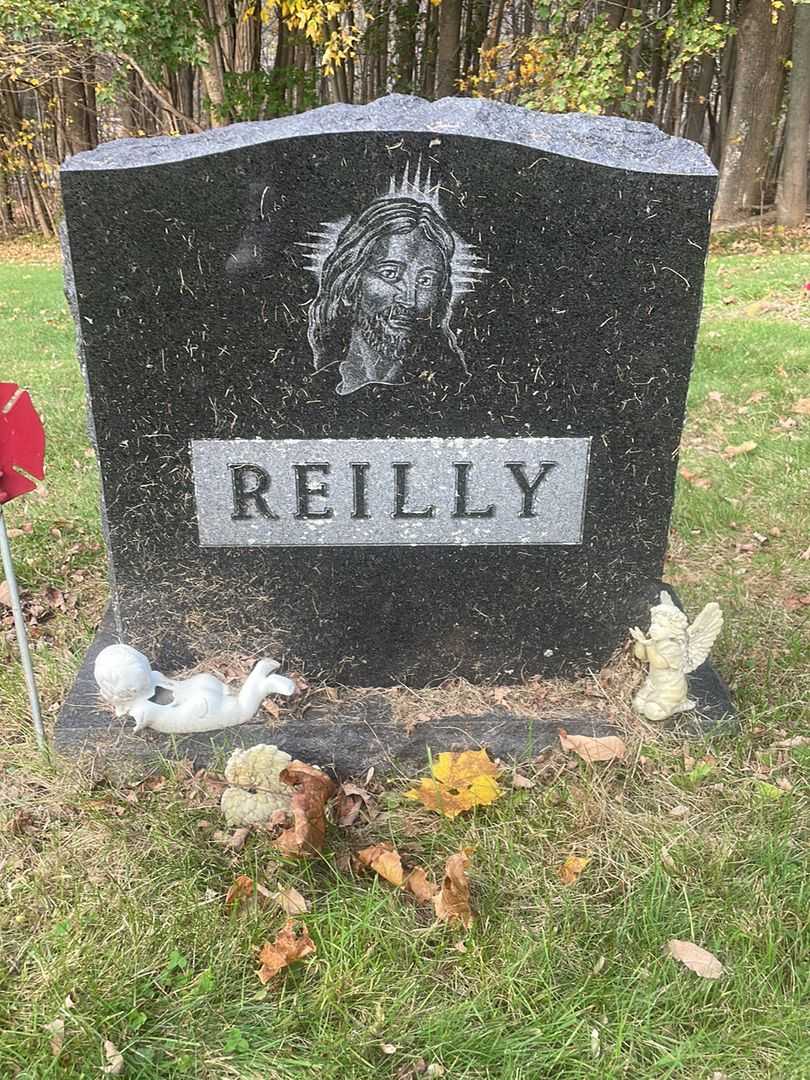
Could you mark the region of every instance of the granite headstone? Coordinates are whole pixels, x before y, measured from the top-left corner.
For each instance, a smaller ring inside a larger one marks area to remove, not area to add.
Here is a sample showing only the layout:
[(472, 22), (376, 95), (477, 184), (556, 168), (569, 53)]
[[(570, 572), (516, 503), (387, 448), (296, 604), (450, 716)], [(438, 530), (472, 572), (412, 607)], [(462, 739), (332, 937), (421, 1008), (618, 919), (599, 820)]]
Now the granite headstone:
[(364, 107), (336, 105), (277, 121), (237, 125), (191, 137), (117, 141), (67, 160), (62, 171), (68, 277), (102, 478), (102, 507), (112, 561), (112, 632), (170, 670), (228, 651), (273, 655), (310, 675), (353, 686), (430, 685), (449, 675), (510, 682), (531, 674), (568, 675), (608, 661), (634, 623), (643, 623), (660, 586), (685, 403), (699, 317), (715, 172), (699, 146), (619, 118), (544, 115), (486, 101), (391, 96)]

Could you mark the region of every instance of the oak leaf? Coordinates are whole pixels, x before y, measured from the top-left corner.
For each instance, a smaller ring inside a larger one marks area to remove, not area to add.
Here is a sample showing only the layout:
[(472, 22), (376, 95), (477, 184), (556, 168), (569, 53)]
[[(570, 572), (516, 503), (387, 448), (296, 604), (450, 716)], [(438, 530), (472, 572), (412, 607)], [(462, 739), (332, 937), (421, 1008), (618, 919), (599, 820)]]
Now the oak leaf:
[(592, 737), (581, 735), (569, 735), (562, 727), (559, 731), (560, 744), (564, 750), (574, 752), (588, 763), (603, 761), (622, 760), (626, 753), (626, 746), (618, 736)]
[(309, 855), (317, 853), (323, 849), (326, 832), (326, 806), (335, 789), (335, 783), (321, 770), (298, 761), (293, 761), (280, 774), (281, 780), (297, 789), (292, 797), (290, 811), (293, 821), (292, 826), (283, 831), (273, 844), (285, 855)]
[(404, 884), (405, 877), (399, 853), (393, 845), (387, 842), (382, 842), (365, 848), (357, 853), (357, 858), (361, 866), (371, 869), (395, 886), (399, 887)]
[(289, 919), (272, 943), (266, 941), (259, 951), (260, 970), (256, 973), (263, 986), (282, 970), (290, 965), (315, 953), (316, 949), (305, 925)]
[(419, 801), (428, 808), (451, 818), (475, 806), (491, 804), (503, 794), (495, 778), (500, 769), (488, 756), (485, 750), (478, 751), (448, 752), (439, 754), (431, 766), (432, 778), (421, 778), (419, 787), (406, 792), (406, 797)]
[(437, 919), (451, 923), (461, 923), (466, 929), (472, 925), (473, 917), (470, 901), (469, 881), (465, 872), (470, 860), (466, 849), (450, 856), (446, 861), (444, 876), (440, 890), (432, 899)]
[(668, 942), (666, 949), (669, 955), (683, 964), (700, 977), (710, 979), (719, 979), (725, 971), (720, 961), (713, 954), (689, 941), (673, 939)]
[(561, 882), (565, 885), (571, 885), (575, 883), (590, 861), (588, 857), (572, 856), (568, 856), (558, 871), (558, 876)]

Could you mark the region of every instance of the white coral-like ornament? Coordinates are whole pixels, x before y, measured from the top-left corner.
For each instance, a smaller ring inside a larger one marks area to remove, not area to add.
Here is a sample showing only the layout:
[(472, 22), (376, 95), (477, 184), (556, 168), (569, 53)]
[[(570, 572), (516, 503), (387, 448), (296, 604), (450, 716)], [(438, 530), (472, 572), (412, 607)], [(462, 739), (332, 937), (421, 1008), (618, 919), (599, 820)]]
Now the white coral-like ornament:
[(280, 779), (280, 774), (291, 762), (291, 756), (272, 744), (259, 744), (248, 749), (234, 751), (228, 760), (225, 770), (225, 778), (230, 786), (223, 791), (221, 798), (221, 809), (229, 826), (245, 826), (262, 824), (270, 820), (277, 811), (289, 811), (293, 789)]

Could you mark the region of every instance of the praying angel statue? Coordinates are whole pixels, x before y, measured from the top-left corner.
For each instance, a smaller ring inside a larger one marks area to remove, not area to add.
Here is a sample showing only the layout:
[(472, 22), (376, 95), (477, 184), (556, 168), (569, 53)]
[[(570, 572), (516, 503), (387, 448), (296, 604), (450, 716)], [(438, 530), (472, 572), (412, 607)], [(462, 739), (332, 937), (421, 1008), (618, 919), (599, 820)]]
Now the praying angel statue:
[(719, 604), (712, 602), (706, 605), (690, 626), (687, 617), (676, 605), (666, 591), (661, 591), (659, 604), (652, 607), (649, 636), (645, 636), (637, 626), (630, 630), (634, 643), (635, 658), (649, 663), (648, 675), (632, 701), (635, 710), (649, 721), (660, 722), (676, 714), (693, 709), (697, 703), (688, 697), (687, 674), (699, 667), (707, 658), (712, 647), (722, 628), (723, 618)]

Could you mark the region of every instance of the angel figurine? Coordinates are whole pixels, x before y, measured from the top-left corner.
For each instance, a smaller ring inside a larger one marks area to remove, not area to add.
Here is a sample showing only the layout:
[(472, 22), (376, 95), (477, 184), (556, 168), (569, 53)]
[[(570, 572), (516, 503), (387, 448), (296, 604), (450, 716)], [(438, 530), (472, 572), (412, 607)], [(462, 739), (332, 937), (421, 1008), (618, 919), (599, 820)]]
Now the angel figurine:
[(180, 734), (207, 731), (238, 725), (248, 721), (254, 716), (265, 697), (271, 694), (294, 695), (296, 684), (288, 678), (274, 674), (281, 665), (272, 659), (259, 660), (237, 693), (213, 675), (202, 673), (180, 680), (171, 679), (153, 670), (146, 656), (126, 644), (115, 644), (102, 649), (95, 662), (94, 672), (101, 698), (115, 709), (116, 716), (130, 715), (135, 721), (134, 733), (149, 728), (161, 733)]
[(688, 697), (687, 675), (705, 661), (722, 628), (723, 618), (719, 604), (712, 602), (706, 605), (690, 626), (686, 615), (677, 607), (668, 593), (662, 590), (659, 603), (651, 608), (651, 623), (648, 638), (635, 626), (631, 630), (636, 658), (649, 664), (648, 675), (632, 701), (635, 710), (650, 721), (660, 722), (675, 714), (693, 709), (697, 703)]

